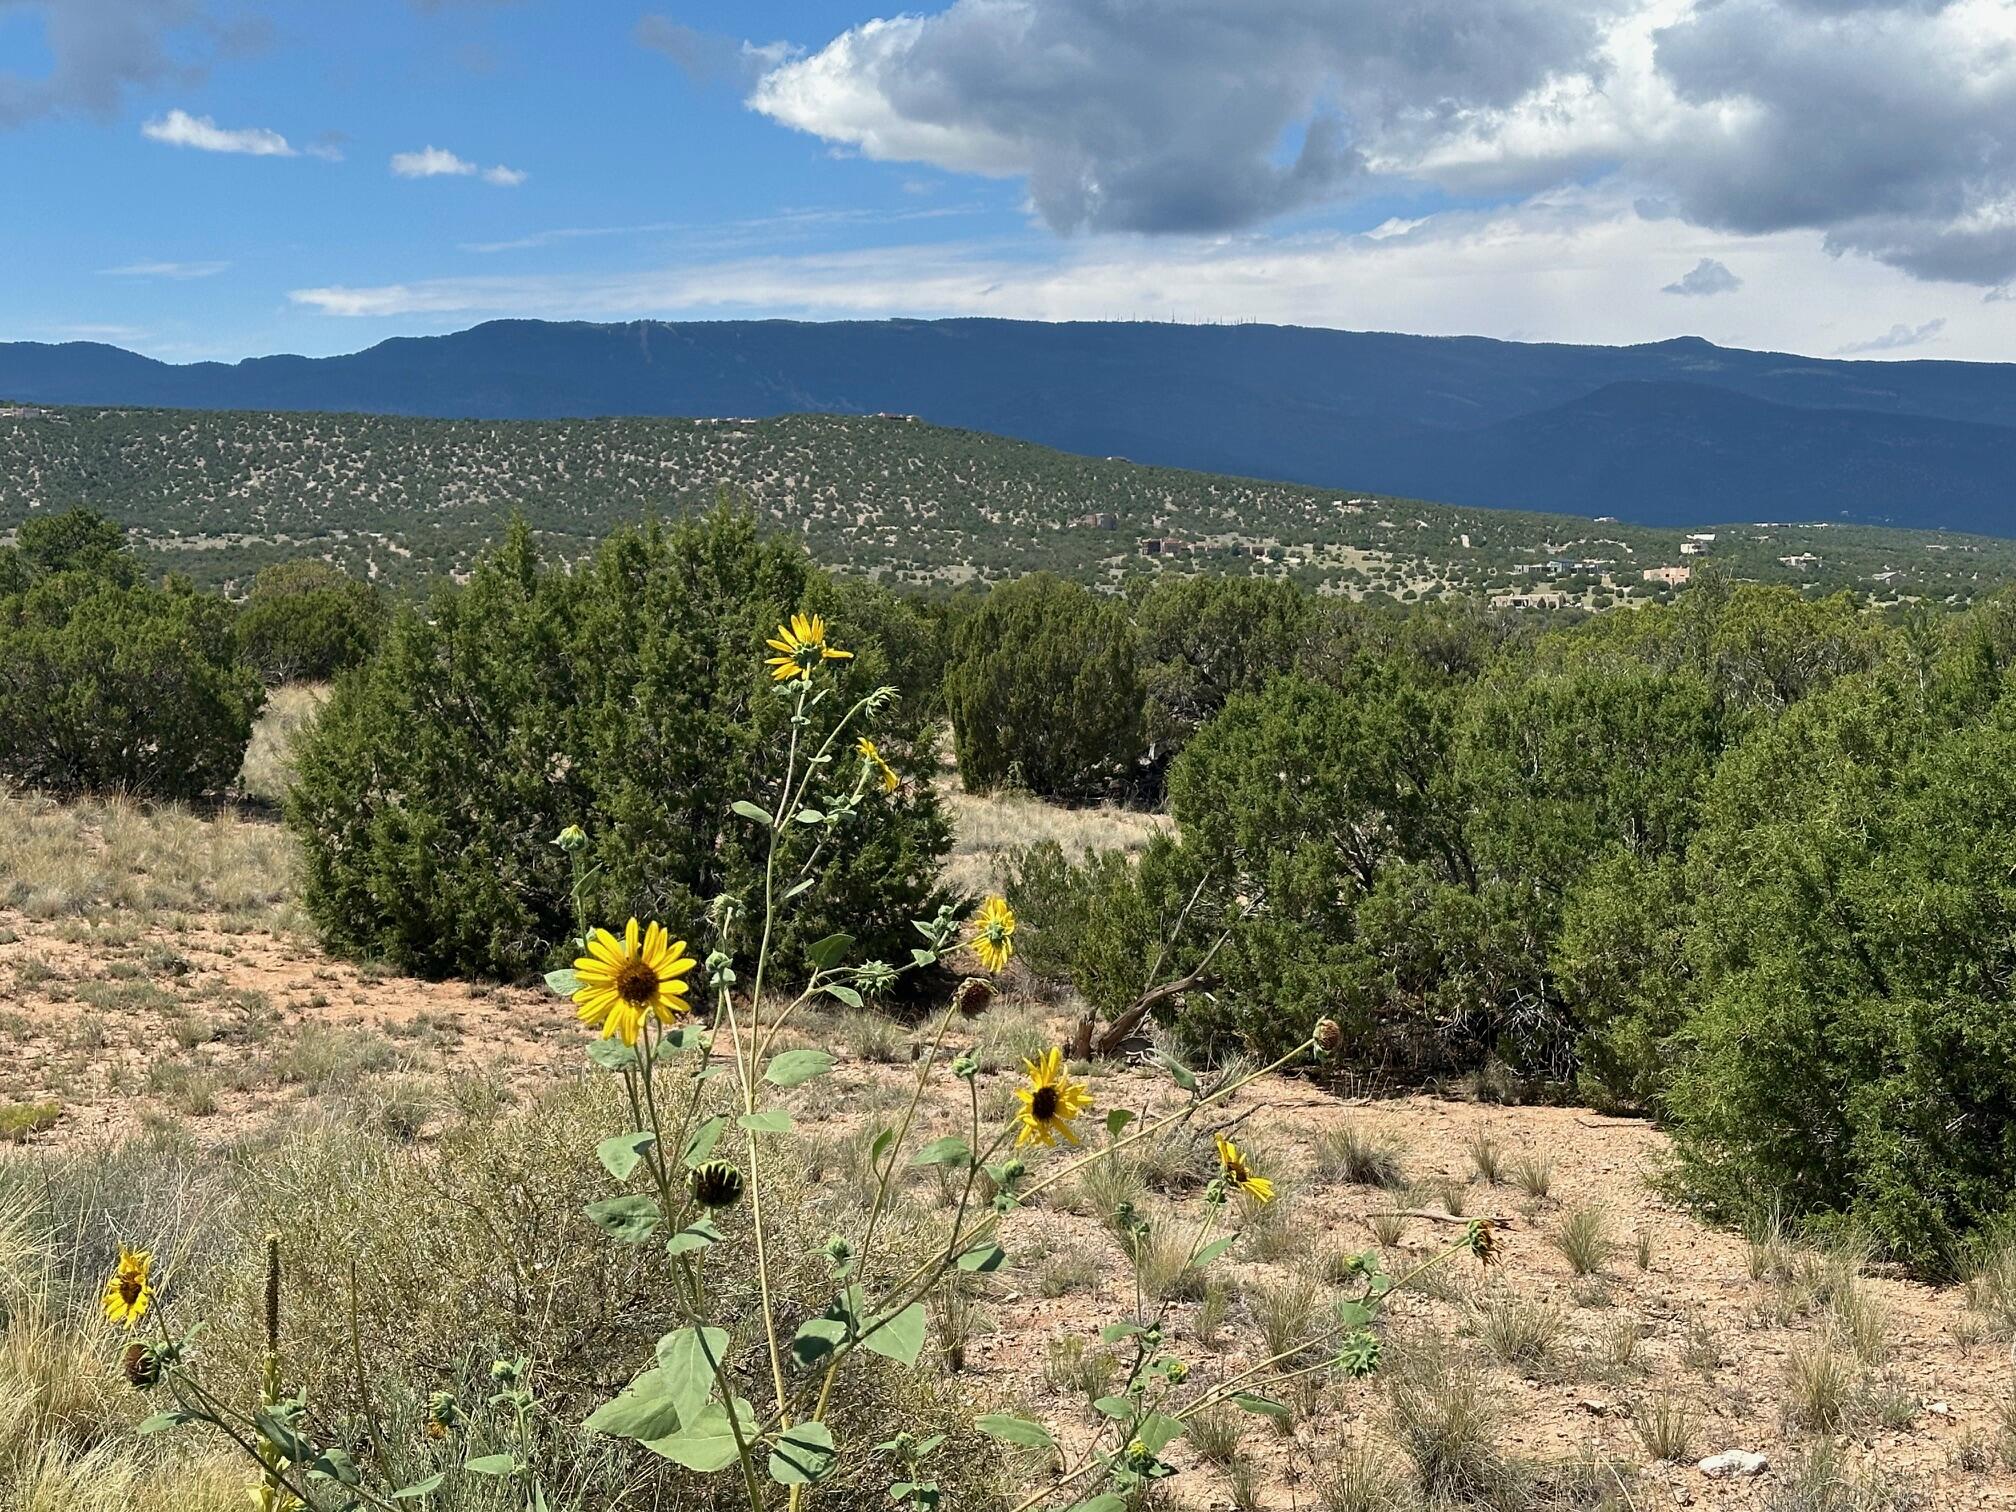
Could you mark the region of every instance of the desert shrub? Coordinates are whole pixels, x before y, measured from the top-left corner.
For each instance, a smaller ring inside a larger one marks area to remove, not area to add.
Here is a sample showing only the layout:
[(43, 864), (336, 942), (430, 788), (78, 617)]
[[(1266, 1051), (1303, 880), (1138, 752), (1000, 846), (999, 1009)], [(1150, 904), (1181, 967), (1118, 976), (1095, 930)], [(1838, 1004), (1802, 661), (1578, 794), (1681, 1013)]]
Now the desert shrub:
[(1132, 628), (1123, 607), (1066, 580), (1040, 572), (995, 589), (956, 628), (944, 687), (961, 779), (970, 792), (1018, 785), (1040, 797), (1080, 802), (1098, 796), (1131, 774), (1142, 749), (1142, 694)]
[(1684, 1185), (1713, 1211), (1741, 1219), (1774, 1204), (1796, 1217), (1857, 1223), (1893, 1253), (1934, 1269), (1951, 1269), (1968, 1234), (2010, 1215), (2016, 1155), (2001, 1133), (2016, 1125), (2016, 1016), (2009, 1011), (2016, 972), (2016, 890), (2006, 860), (2016, 848), (2016, 798), (2000, 775), (2016, 757), (2016, 700), (2006, 695), (1971, 719), (1939, 713), (1915, 680), (1874, 673), (1844, 680), (1755, 731), (1722, 765), (1693, 857), (1698, 923), (1690, 939), (1700, 1007), (1686, 1030), (1692, 1049), (1666, 1097), (1677, 1123)]
[(1160, 979), (1188, 968), (1180, 964), (1208, 947), (1208, 928), (1218, 915), (1218, 900), (1197, 907), (1195, 857), (1165, 831), (1156, 831), (1136, 860), (1121, 852), (1089, 850), (1075, 861), (1055, 842), (1045, 842), (1010, 856), (1006, 894), (1026, 926), (1024, 964), (1040, 977), (1070, 983), (1095, 1013), (1110, 1015), (1124, 1010)]
[[(331, 945), (430, 972), (514, 977), (547, 965), (572, 923), (570, 859), (552, 841), (568, 825), (587, 830), (583, 904), (594, 917), (662, 916), (691, 933), (712, 900), (728, 895), (761, 904), (763, 856), (755, 826), (731, 814), (731, 804), (780, 769), (792, 741), (791, 709), (754, 655), (781, 616), (823, 606), (831, 585), (789, 544), (760, 541), (749, 518), (726, 511), (701, 521), (617, 533), (576, 573), (547, 570), (520, 529), (460, 588), (398, 618), (373, 663), (340, 681), (299, 751), (288, 820), (304, 842), (306, 905)], [(868, 952), (907, 957), (909, 920), (925, 913), (949, 835), (931, 784), (920, 777), (854, 814), (845, 827), (794, 824), (784, 860), (790, 877), (823, 842), (820, 875), (781, 942), (781, 960), (798, 963), (804, 946), (846, 925)], [(877, 717), (881, 753), (906, 775), (927, 767), (932, 746), (927, 722), (898, 706)], [(838, 671), (834, 697), (857, 697), (888, 681), (889, 661), (880, 646), (835, 629), (857, 654)], [(859, 762), (850, 747), (807, 792), (808, 806), (852, 785)]]
[(158, 588), (127, 580), (125, 573), (64, 570), (37, 576), (18, 592), (0, 598), (0, 776), (53, 794), (122, 793), (155, 798), (193, 798), (225, 790), (238, 775), (263, 695), (256, 679), (237, 661), (228, 604), (178, 584)]
[(320, 561), (306, 560), (272, 565), (257, 573), (234, 627), (242, 658), (270, 685), (299, 680), (326, 680), (369, 657), (382, 634), (387, 613), (382, 598), (374, 587)]
[(13, 546), (0, 549), (0, 594), (20, 592), (39, 579), (64, 573), (77, 573), (126, 588), (141, 582), (140, 568), (129, 549), (123, 528), (93, 511), (80, 508), (49, 515), (32, 516), (19, 526)]
[(1254, 692), (1295, 665), (1309, 636), (1314, 613), (1312, 597), (1290, 582), (1256, 578), (1200, 576), (1159, 580), (1136, 604), (1135, 618), (1146, 703), (1146, 736), (1158, 762), (1173, 756), (1233, 695)]

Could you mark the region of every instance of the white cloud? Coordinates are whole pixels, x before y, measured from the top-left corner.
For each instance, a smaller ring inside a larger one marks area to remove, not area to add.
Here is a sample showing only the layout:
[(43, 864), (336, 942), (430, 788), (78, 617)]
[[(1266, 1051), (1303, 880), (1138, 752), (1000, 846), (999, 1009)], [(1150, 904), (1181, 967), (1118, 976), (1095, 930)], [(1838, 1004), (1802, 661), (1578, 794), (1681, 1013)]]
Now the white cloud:
[(226, 271), (231, 265), (228, 261), (152, 261), (134, 263), (100, 270), (102, 276), (150, 279), (155, 278), (187, 280), (211, 277)]
[[(494, 316), (621, 320), (630, 318), (981, 316), (1051, 320), (1169, 319), (1236, 320), (1454, 335), (1625, 344), (1696, 334), (1725, 345), (1829, 355), (1882, 321), (1917, 328), (1944, 316), (1951, 295), (1880, 262), (1831, 256), (1814, 236), (1796, 231), (1747, 236), (1701, 231), (1637, 214), (1629, 186), (1557, 191), (1497, 210), (1448, 212), (1375, 236), (1338, 233), (1177, 239), (1126, 236), (902, 245), (826, 254), (711, 257), (626, 273), (417, 279), (389, 285), (333, 285), (293, 291), (296, 305), (337, 317), (457, 323)], [(1982, 305), (1941, 342), (1951, 356), (2004, 360), (2016, 346), (2016, 301)], [(1657, 291), (1677, 256), (1741, 265), (1750, 299), (1675, 300)]]
[(420, 178), (450, 175), (469, 175), (477, 172), (476, 165), (447, 150), (429, 146), (417, 152), (402, 152), (393, 155), (390, 161), (391, 172), (400, 177)]
[(212, 118), (193, 116), (180, 109), (173, 109), (163, 116), (144, 122), (140, 131), (148, 138), (165, 144), (208, 152), (275, 157), (293, 157), (299, 155), (283, 135), (270, 129), (257, 127), (234, 129), (220, 128)]
[(1026, 181), (1034, 211), (1054, 230), (1237, 231), (1314, 204), (1433, 187), (1464, 197), (1521, 197), (1619, 175), (1693, 225), (1750, 235), (1800, 229), (1925, 279), (1994, 287), (2016, 279), (2016, 4), (2009, 0), (1404, 0), (1163, 0), (1152, 27), (1114, 0), (955, 0), (943, 10), (868, 21), (763, 73), (748, 98), (757, 112), (865, 156)]
[(418, 151), (395, 153), (390, 160), (391, 171), (397, 176), (409, 178), (427, 178), (447, 176), (478, 176), (488, 183), (502, 187), (514, 187), (526, 181), (526, 173), (500, 164), (486, 169), (448, 150), (429, 145)]
[(1662, 292), (1673, 295), (1701, 297), (1737, 291), (1741, 286), (1743, 281), (1724, 264), (1714, 258), (1702, 258), (1682, 277), (1664, 286)]
[(1882, 336), (1845, 345), (1838, 349), (1839, 355), (1858, 355), (1900, 350), (1920, 346), (1937, 339), (1946, 326), (1945, 318), (1936, 318), (1913, 327), (1900, 323), (1894, 325)]

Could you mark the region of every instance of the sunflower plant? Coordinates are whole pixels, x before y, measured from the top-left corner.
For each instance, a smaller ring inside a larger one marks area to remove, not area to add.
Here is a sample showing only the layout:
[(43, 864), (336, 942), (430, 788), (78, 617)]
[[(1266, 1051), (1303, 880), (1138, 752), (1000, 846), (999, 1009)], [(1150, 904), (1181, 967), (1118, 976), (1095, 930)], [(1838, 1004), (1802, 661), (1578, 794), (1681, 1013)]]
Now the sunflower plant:
[[(617, 1079), (629, 1125), (594, 1148), (613, 1190), (584, 1211), (609, 1244), (652, 1251), (671, 1321), (623, 1389), (588, 1412), (581, 1426), (734, 1488), (727, 1498), (756, 1512), (794, 1511), (844, 1470), (849, 1485), (884, 1471), (891, 1506), (935, 1509), (942, 1495), (932, 1465), (943, 1436), (835, 1431), (836, 1389), (870, 1356), (914, 1367), (927, 1341), (927, 1299), (958, 1279), (1007, 1269), (1002, 1220), (1076, 1172), (1180, 1126), (1211, 1129), (1216, 1166), (1185, 1262), (1202, 1270), (1236, 1243), (1228, 1212), (1273, 1202), (1276, 1189), (1213, 1111), (1250, 1082), (1310, 1055), (1334, 1052), (1341, 1037), (1328, 1021), (1276, 1062), (1207, 1092), (1178, 1060), (1157, 1057), (1181, 1095), (1166, 1112), (1106, 1109), (1056, 1046), (1026, 1060), (1006, 1118), (983, 1119), (973, 1058), (948, 1052), (956, 1020), (983, 1011), (1015, 953), (1016, 916), (1000, 897), (918, 918), (907, 961), (857, 960), (847, 932), (819, 938), (798, 963), (776, 959), (790, 910), (819, 880), (821, 859), (858, 813), (904, 785), (870, 733), (894, 693), (884, 687), (846, 704), (828, 669), (849, 659), (820, 617), (796, 614), (768, 640), (769, 687), (789, 706), (774, 789), (733, 802), (765, 857), (759, 891), (716, 900), (682, 932), (633, 916), (616, 929), (586, 919), (588, 836), (572, 825), (554, 839), (573, 861), (573, 962), (545, 979), (596, 1035), (586, 1050), (595, 1072)], [(455, 1476), (489, 1477), (525, 1512), (550, 1512), (538, 1459), (531, 1361), (497, 1361), (496, 1394), (472, 1411), (494, 1414), (495, 1453), (456, 1455), (473, 1412), (446, 1390), (430, 1399), (426, 1420), (436, 1474), (402, 1486), (387, 1479), (396, 1457), (373, 1417), (344, 1441), (280, 1388), (278, 1240), (269, 1253), (268, 1354), (257, 1407), (234, 1409), (197, 1377), (190, 1360), (194, 1336), (167, 1327), (146, 1254), (124, 1251), (103, 1295), (107, 1319), (134, 1329), (152, 1319), (160, 1337), (128, 1353), (135, 1385), (166, 1386), (175, 1402), (147, 1431), (199, 1422), (221, 1432), (253, 1461), (261, 1508), (397, 1508), (423, 1504)], [(1143, 1487), (1174, 1472), (1163, 1454), (1198, 1414), (1225, 1403), (1269, 1417), (1286, 1414), (1271, 1388), (1319, 1369), (1360, 1375), (1378, 1365), (1377, 1308), (1398, 1285), (1370, 1255), (1354, 1263), (1357, 1294), (1293, 1348), (1206, 1386), (1166, 1344), (1167, 1303), (1151, 1307), (1139, 1275), (1147, 1219), (1115, 1214), (1136, 1268), (1133, 1308), (1100, 1332), (1129, 1356), (1121, 1383), (1098, 1403), (1090, 1436), (1008, 1412), (977, 1416), (977, 1432), (1043, 1453), (1048, 1465), (1010, 1511), (1122, 1512)], [(832, 1073), (838, 1058), (797, 1033), (818, 1002), (858, 1009), (904, 979), (951, 969), (964, 974), (933, 1018), (900, 1116), (869, 1142), (873, 1189), (861, 1212), (814, 1257), (782, 1251), (774, 1183), (792, 1157), (793, 1117), (780, 1095)], [(895, 1215), (901, 1172), (936, 1167), (954, 1199), (938, 1233)], [(918, 1114), (933, 1083), (949, 1079), (965, 1112), (964, 1133), (922, 1139)], [(1480, 1222), (1428, 1265), (1466, 1248), (1489, 1260), (1492, 1231)], [(809, 1272), (830, 1278), (824, 1296), (788, 1295), (784, 1278)]]

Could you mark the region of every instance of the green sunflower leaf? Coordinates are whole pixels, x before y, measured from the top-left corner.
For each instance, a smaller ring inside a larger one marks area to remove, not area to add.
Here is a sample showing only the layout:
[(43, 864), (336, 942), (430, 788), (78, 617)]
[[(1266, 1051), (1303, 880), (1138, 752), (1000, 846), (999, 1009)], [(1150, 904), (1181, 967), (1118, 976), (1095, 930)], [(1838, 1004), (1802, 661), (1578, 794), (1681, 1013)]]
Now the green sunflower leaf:
[(1115, 1108), (1108, 1111), (1105, 1122), (1109, 1137), (1117, 1138), (1129, 1124), (1136, 1120), (1136, 1116), (1132, 1111), (1122, 1108)]
[(795, 1087), (830, 1071), (836, 1062), (834, 1056), (827, 1052), (814, 1049), (795, 1049), (782, 1052), (770, 1061), (764, 1072), (764, 1079), (781, 1088)]
[(790, 1132), (794, 1125), (789, 1111), (781, 1108), (771, 1108), (739, 1115), (736, 1121), (741, 1128), (756, 1133), (780, 1134)]
[(837, 966), (855, 941), (855, 937), (845, 932), (838, 932), (821, 939), (808, 948), (807, 954), (813, 965), (821, 970), (830, 970)]
[(859, 1008), (865, 1004), (860, 993), (853, 988), (837, 982), (822, 983), (821, 991), (850, 1007)]
[(638, 1057), (634, 1049), (616, 1038), (592, 1040), (587, 1052), (590, 1059), (603, 1068), (614, 1071), (627, 1069), (638, 1064)]
[(323, 1452), (309, 1468), (308, 1474), (311, 1479), (332, 1481), (341, 1485), (357, 1486), (362, 1484), (362, 1474), (349, 1452), (339, 1446), (333, 1446)]
[(1180, 1420), (1160, 1413), (1152, 1413), (1136, 1428), (1134, 1436), (1152, 1454), (1159, 1455), (1164, 1448), (1184, 1433), (1187, 1426)]
[(827, 817), (822, 811), (807, 807), (800, 810), (794, 817), (798, 824), (808, 826), (824, 823)]
[(620, 1182), (627, 1180), (640, 1162), (645, 1151), (655, 1145), (657, 1136), (649, 1132), (632, 1132), (603, 1139), (596, 1147), (598, 1158), (613, 1178)]
[(793, 1338), (791, 1348), (794, 1357), (801, 1366), (810, 1366), (830, 1355), (845, 1342), (849, 1331), (845, 1321), (831, 1317), (820, 1317), (809, 1320), (800, 1326)]
[(1100, 1335), (1102, 1342), (1113, 1343), (1139, 1334), (1145, 1331), (1141, 1324), (1130, 1322), (1119, 1322), (1106, 1325), (1101, 1329)]
[[(729, 1410), (718, 1403), (710, 1403), (699, 1412), (691, 1423), (674, 1434), (644, 1443), (647, 1449), (699, 1473), (716, 1473), (737, 1462), (737, 1449), (734, 1430), (730, 1425)], [(736, 1397), (733, 1408), (745, 1440), (755, 1437), (755, 1412), (746, 1401)]]
[(683, 1155), (683, 1160), (689, 1167), (704, 1164), (712, 1155), (727, 1124), (726, 1115), (714, 1115), (701, 1124), (688, 1139)]
[(732, 806), (732, 812), (744, 818), (769, 828), (772, 824), (772, 816), (765, 810), (747, 800), (737, 800)]
[(794, 884), (783, 896), (784, 901), (788, 901), (806, 891), (816, 884), (818, 877), (807, 877)]
[(481, 1475), (501, 1477), (513, 1474), (519, 1468), (515, 1459), (511, 1454), (492, 1454), (465, 1461), (463, 1466), (465, 1470)]
[(809, 1421), (795, 1425), (779, 1434), (769, 1457), (767, 1467), (772, 1480), (786, 1486), (812, 1483), (822, 1478), (832, 1467), (836, 1452), (833, 1436), (823, 1423)]
[(950, 1165), (967, 1165), (971, 1159), (970, 1149), (965, 1139), (955, 1135), (948, 1135), (932, 1141), (921, 1149), (912, 1159), (911, 1166)]
[(1192, 1268), (1201, 1269), (1208, 1266), (1226, 1253), (1236, 1240), (1236, 1235), (1221, 1238), (1205, 1246), (1190, 1262)]
[(1092, 1403), (1095, 1409), (1104, 1415), (1117, 1421), (1125, 1421), (1133, 1415), (1134, 1405), (1130, 1399), (1122, 1396), (1110, 1395), (1099, 1398)]
[(708, 1219), (701, 1218), (667, 1240), (666, 1248), (668, 1256), (676, 1256), (705, 1248), (721, 1241), (723, 1237), (719, 1231)]
[(209, 1420), (202, 1414), (192, 1412), (171, 1410), (152, 1415), (138, 1425), (136, 1432), (142, 1435), (150, 1435), (168, 1431), (193, 1421)]
[(549, 989), (561, 997), (571, 997), (579, 988), (581, 984), (579, 973), (573, 968), (569, 967), (550, 972), (545, 975), (544, 980)]
[(914, 1365), (923, 1347), (926, 1327), (926, 1311), (922, 1303), (914, 1303), (865, 1329), (861, 1339), (861, 1346), (905, 1365)]
[(1000, 1246), (990, 1243), (977, 1246), (960, 1255), (956, 1262), (959, 1269), (970, 1272), (990, 1274), (1003, 1266), (1007, 1259), (1006, 1253)]
[(695, 1329), (689, 1326), (664, 1335), (656, 1344), (656, 1355), (665, 1393), (683, 1424), (691, 1425), (716, 1387), (716, 1364), (725, 1358), (729, 1347), (729, 1334), (718, 1328)]
[(436, 1474), (426, 1479), (395, 1490), (389, 1494), (393, 1500), (414, 1500), (428, 1495), (439, 1489), (445, 1479), (445, 1474)]
[(1031, 1447), (1056, 1448), (1056, 1441), (1047, 1428), (1033, 1420), (1012, 1414), (987, 1414), (976, 1419), (975, 1425), (978, 1430), (987, 1435), (1007, 1442)]
[(1126, 1512), (1127, 1504), (1124, 1498), (1116, 1494), (1108, 1493), (1093, 1499), (1073, 1505), (1067, 1512)]
[(642, 1195), (629, 1195), (605, 1200), (588, 1205), (585, 1211), (588, 1218), (613, 1238), (625, 1244), (639, 1244), (648, 1240), (660, 1225), (661, 1216), (656, 1199)]
[(640, 1374), (623, 1393), (602, 1405), (588, 1417), (584, 1425), (587, 1429), (614, 1437), (636, 1440), (654, 1439), (678, 1431), (680, 1420), (676, 1405), (668, 1389), (662, 1369), (654, 1368)]

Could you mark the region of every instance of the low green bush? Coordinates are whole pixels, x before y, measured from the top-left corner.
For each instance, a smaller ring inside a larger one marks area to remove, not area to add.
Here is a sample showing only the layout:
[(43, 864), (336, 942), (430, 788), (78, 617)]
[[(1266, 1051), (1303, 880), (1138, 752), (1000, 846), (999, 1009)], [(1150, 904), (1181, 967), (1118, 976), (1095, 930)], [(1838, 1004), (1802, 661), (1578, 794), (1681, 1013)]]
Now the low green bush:
[[(570, 824), (587, 831), (581, 901), (593, 918), (658, 917), (697, 934), (702, 913), (728, 897), (761, 914), (763, 849), (729, 805), (781, 766), (794, 733), (790, 705), (762, 666), (765, 640), (790, 613), (831, 608), (837, 591), (792, 545), (759, 539), (749, 517), (725, 510), (699, 521), (620, 532), (572, 573), (544, 567), (524, 530), (515, 530), (466, 585), (396, 618), (373, 662), (341, 679), (299, 752), (288, 820), (304, 844), (306, 905), (330, 945), (427, 972), (515, 978), (552, 965), (575, 920), (570, 859), (552, 840)], [(910, 781), (862, 807), (845, 826), (795, 825), (784, 883), (819, 843), (822, 869), (779, 959), (800, 960), (802, 947), (845, 925), (866, 954), (908, 958), (910, 921), (935, 910), (935, 876), (951, 837), (929, 777), (934, 758), (931, 721), (899, 702), (876, 716), (880, 751)], [(826, 697), (852, 701), (894, 680), (890, 657), (876, 641), (836, 622), (833, 639), (853, 650)], [(861, 757), (841, 750), (805, 794), (808, 810), (852, 786)]]
[(235, 625), (241, 656), (270, 685), (293, 681), (324, 681), (369, 657), (382, 634), (387, 612), (377, 589), (323, 562), (308, 560), (271, 565), (256, 576)]
[(146, 586), (121, 552), (79, 552), (76, 565), (34, 559), (30, 540), (6, 565), (17, 591), (0, 595), (0, 778), (59, 796), (119, 793), (151, 798), (198, 798), (226, 790), (237, 777), (263, 697), (259, 682), (237, 659), (229, 605), (184, 585)]
[(1067, 580), (1040, 572), (995, 589), (957, 624), (944, 693), (962, 782), (972, 792), (1015, 786), (1045, 798), (1078, 803), (1103, 795), (1132, 777), (1143, 748), (1143, 698), (1132, 627), (1123, 607)]

